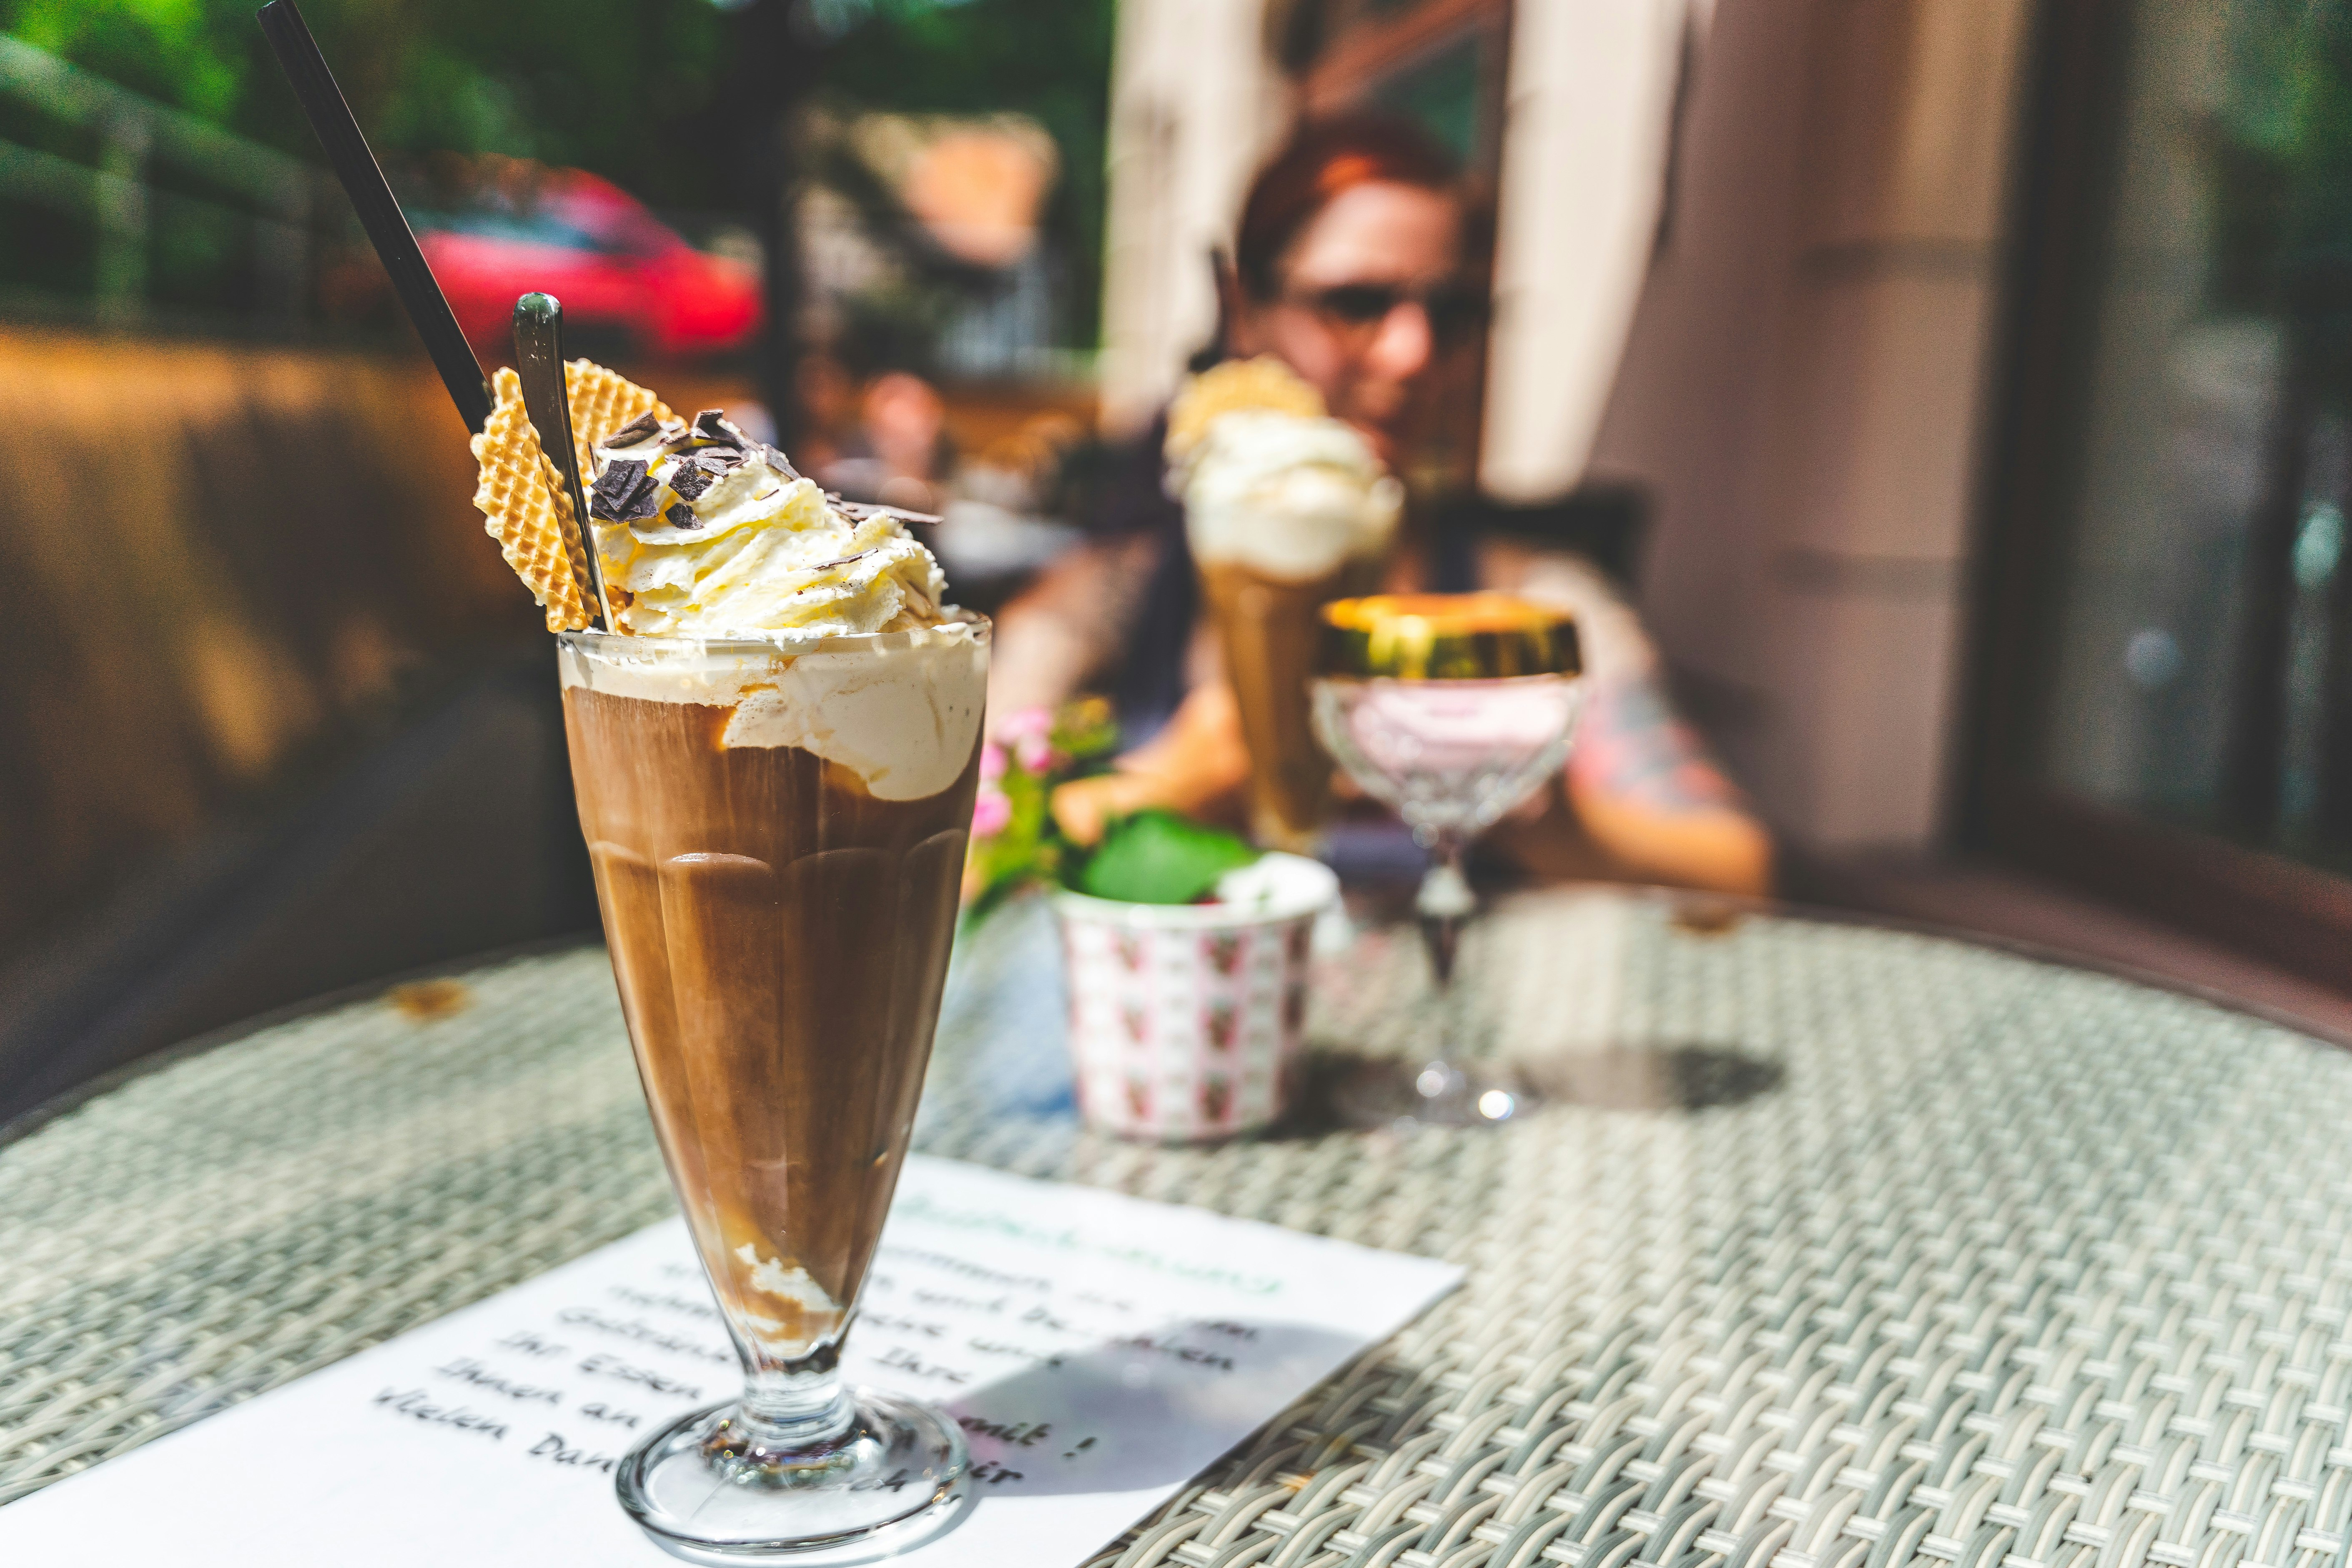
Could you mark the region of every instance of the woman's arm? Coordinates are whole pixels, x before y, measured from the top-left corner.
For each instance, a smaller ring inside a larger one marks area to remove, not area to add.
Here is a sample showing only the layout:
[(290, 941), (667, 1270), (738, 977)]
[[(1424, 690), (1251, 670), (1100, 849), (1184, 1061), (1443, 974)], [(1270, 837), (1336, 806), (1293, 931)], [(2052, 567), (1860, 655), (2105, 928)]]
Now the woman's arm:
[(1590, 689), (1576, 745), (1564, 777), (1567, 796), (1586, 833), (1631, 879), (1761, 896), (1772, 890), (1773, 842), (1693, 730), (1675, 712), (1654, 671), (1596, 681)]
[(989, 710), (996, 717), (1039, 707), (1054, 709), (1113, 672), (1130, 653), (1134, 630), (1164, 556), (1182, 541), (1183, 514), (1162, 484), (1165, 416), (1148, 429), (1107, 451), (1103, 479), (1086, 516), (1090, 537), (1050, 563), (1032, 584), (997, 615), (989, 691)]
[(1055, 709), (1114, 666), (1124, 651), (1127, 635), (1159, 559), (1160, 542), (1150, 534), (1122, 534), (1080, 543), (1058, 558), (996, 616), (989, 683), (988, 710), (993, 718), (1033, 708)]
[[(1775, 853), (1770, 837), (1695, 731), (1675, 710), (1664, 683), (1662, 662), (1636, 615), (1598, 570), (1578, 557), (1496, 543), (1482, 552), (1482, 578), (1495, 587), (1566, 607), (1577, 616), (1587, 671), (1585, 706), (1565, 776), (1566, 797), (1606, 873), (1629, 879), (1755, 895), (1769, 893)], [(1540, 839), (1541, 833), (1506, 835)]]

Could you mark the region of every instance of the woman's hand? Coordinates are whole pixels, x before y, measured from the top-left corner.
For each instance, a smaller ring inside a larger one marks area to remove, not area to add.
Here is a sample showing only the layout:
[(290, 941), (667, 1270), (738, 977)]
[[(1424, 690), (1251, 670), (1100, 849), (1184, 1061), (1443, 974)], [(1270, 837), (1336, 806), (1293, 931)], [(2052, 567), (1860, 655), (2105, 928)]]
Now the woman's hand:
[(1770, 892), (1775, 852), (1769, 834), (1747, 810), (1739, 794), (1711, 759), (1697, 737), (1673, 710), (1653, 673), (1598, 684), (1590, 695), (1566, 772), (1566, 792), (1580, 822), (1595, 845), (1635, 879), (1758, 896)]
[(1158, 736), (1120, 759), (1114, 773), (1065, 784), (1054, 793), (1050, 808), (1066, 837), (1084, 846), (1097, 843), (1110, 820), (1157, 805), (1203, 820), (1238, 821), (1251, 768), (1232, 688), (1220, 679), (1196, 685)]

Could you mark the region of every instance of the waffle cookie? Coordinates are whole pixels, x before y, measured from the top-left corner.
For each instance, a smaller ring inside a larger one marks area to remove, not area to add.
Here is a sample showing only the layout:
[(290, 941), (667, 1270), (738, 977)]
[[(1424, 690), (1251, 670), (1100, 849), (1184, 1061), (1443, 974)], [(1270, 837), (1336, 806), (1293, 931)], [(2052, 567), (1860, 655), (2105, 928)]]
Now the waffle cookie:
[[(483, 432), (473, 438), (472, 449), (481, 468), (475, 504), (486, 515), (486, 530), (499, 541), (505, 559), (533, 594), (551, 631), (584, 628), (595, 620), (586, 602), (591, 590), (583, 534), (571, 510), (558, 472), (546, 455), (525, 410), (519, 375), (502, 367), (492, 379), (498, 405)], [(581, 359), (567, 366), (567, 389), (579, 465), (584, 482), (593, 478), (590, 454), (597, 441), (646, 411), (673, 417), (658, 397), (605, 368)]]
[(593, 483), (594, 475), (588, 457), (596, 444), (648, 411), (666, 422), (677, 417), (656, 394), (602, 366), (583, 359), (568, 363), (566, 384), (574, 439), (579, 449), (583, 486)]
[(1272, 354), (1244, 361), (1226, 361), (1188, 380), (1171, 406), (1165, 452), (1173, 460), (1182, 462), (1206, 434), (1213, 421), (1225, 414), (1242, 411), (1267, 411), (1310, 418), (1325, 418), (1328, 411), (1322, 394)]

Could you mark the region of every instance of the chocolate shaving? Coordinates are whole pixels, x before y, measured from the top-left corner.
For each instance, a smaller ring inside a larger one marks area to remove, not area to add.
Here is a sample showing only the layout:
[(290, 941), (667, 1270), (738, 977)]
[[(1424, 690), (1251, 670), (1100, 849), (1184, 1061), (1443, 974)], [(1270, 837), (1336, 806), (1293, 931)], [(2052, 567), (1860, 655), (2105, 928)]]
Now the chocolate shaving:
[(602, 521), (630, 522), (650, 519), (658, 513), (658, 485), (651, 477), (646, 461), (625, 458), (609, 463), (591, 491), (590, 516)]
[(656, 415), (649, 411), (609, 435), (596, 445), (601, 448), (634, 447), (662, 434), (667, 427)]
[(590, 491), (590, 510), (592, 517), (608, 521), (621, 521), (618, 510), (636, 485), (648, 472), (648, 463), (638, 459), (615, 459), (607, 463)]
[(631, 492), (621, 509), (619, 521), (633, 522), (647, 521), (659, 512), (658, 486), (649, 478)]
[(698, 412), (691, 425), (692, 434), (700, 440), (744, 450), (750, 444), (740, 430), (725, 418), (722, 409), (708, 409)]
[(694, 530), (703, 525), (690, 506), (683, 502), (671, 505), (663, 514), (673, 527), (681, 530)]
[(846, 501), (836, 496), (828, 495), (828, 500), (834, 510), (855, 522), (861, 522), (879, 517), (892, 518), (909, 523), (935, 525), (944, 521), (940, 516), (917, 512), (893, 506)]
[(876, 552), (874, 548), (854, 553), (850, 556), (822, 563), (806, 569), (811, 572), (820, 572), (847, 565)]
[(783, 451), (776, 446), (762, 444), (757, 448), (764, 457), (769, 466), (787, 479), (796, 480), (803, 477), (793, 467)]
[(682, 459), (673, 466), (667, 480), (670, 488), (686, 501), (696, 500), (708, 490), (718, 477), (711, 468), (691, 459)]

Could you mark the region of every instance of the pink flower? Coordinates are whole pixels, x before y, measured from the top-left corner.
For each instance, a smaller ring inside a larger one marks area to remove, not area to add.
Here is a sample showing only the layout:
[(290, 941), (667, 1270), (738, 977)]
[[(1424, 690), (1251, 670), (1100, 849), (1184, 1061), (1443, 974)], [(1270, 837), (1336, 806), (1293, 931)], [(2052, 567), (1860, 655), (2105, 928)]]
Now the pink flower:
[(1013, 710), (995, 724), (995, 744), (1009, 750), (1013, 761), (1028, 773), (1043, 775), (1061, 763), (1050, 744), (1055, 722), (1052, 711), (1041, 706)]
[(1013, 813), (1012, 803), (1003, 794), (992, 789), (982, 789), (978, 795), (975, 804), (972, 830), (975, 837), (989, 837), (1002, 831), (1010, 824)]
[(1014, 742), (1015, 757), (1022, 768), (1034, 774), (1044, 774), (1055, 768), (1060, 762), (1045, 737), (1024, 735)]
[(1053, 717), (1050, 710), (1042, 706), (1013, 710), (1003, 718), (995, 727), (999, 739), (1016, 742), (1030, 737), (1043, 742), (1050, 736), (1053, 726)]
[(999, 743), (1007, 744), (1021, 765), (1033, 771), (1040, 771), (1050, 753), (1050, 740), (1053, 731), (1052, 716), (1045, 709), (1035, 708), (1015, 711), (998, 728)]
[(1001, 778), (1006, 771), (1008, 763), (1004, 751), (1001, 745), (992, 742), (984, 743), (980, 768), (980, 777), (984, 784), (991, 784)]

